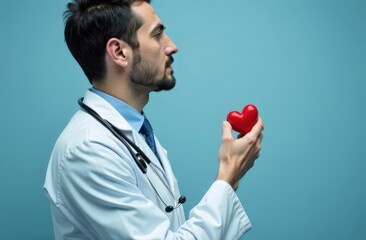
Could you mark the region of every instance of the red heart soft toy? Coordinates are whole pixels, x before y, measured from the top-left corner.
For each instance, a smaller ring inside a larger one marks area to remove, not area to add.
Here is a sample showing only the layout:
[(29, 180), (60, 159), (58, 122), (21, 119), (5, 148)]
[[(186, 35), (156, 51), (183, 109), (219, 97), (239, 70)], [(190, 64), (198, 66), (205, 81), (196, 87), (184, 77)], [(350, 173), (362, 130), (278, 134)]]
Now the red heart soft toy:
[(232, 126), (234, 130), (243, 134), (246, 134), (251, 131), (252, 128), (256, 123), (258, 119), (258, 111), (255, 105), (251, 104), (247, 104), (243, 109), (241, 113), (234, 111), (230, 112), (227, 116), (227, 120)]

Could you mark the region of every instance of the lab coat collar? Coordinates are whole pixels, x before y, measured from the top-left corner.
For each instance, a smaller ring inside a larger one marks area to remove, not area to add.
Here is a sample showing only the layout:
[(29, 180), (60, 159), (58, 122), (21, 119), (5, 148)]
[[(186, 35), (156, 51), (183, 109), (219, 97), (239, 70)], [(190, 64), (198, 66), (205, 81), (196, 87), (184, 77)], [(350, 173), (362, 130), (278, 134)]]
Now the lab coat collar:
[(161, 146), (155, 137), (155, 140), (158, 145), (158, 153), (162, 161), (164, 167), (166, 170), (165, 172), (159, 160), (155, 155), (141, 135), (135, 130), (132, 127), (115, 108), (106, 101), (106, 100), (89, 90), (87, 90), (83, 100), (83, 103), (90, 107), (100, 115), (104, 119), (105, 119), (113, 125), (119, 130), (127, 135), (132, 137), (132, 141), (141, 149), (150, 160), (159, 173), (168, 184), (173, 191), (174, 187), (174, 183), (173, 179), (170, 165), (166, 156), (166, 152), (163, 151)]
[(108, 121), (118, 129), (122, 131), (132, 131), (132, 127), (131, 126), (119, 113), (116, 109), (105, 100), (101, 97), (94, 93), (88, 89), (84, 97), (83, 102), (85, 104), (91, 108), (99, 114), (102, 118), (107, 120)]

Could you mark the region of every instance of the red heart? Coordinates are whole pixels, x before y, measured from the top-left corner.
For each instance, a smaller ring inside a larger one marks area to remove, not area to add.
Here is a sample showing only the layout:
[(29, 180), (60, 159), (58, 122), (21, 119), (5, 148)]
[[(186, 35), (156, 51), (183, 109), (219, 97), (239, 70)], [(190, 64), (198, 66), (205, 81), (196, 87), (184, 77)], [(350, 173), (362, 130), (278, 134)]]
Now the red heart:
[(227, 116), (227, 121), (231, 124), (233, 129), (238, 132), (245, 134), (246, 134), (251, 131), (252, 128), (256, 123), (258, 119), (258, 111), (255, 105), (251, 104), (247, 104), (243, 109), (241, 113), (234, 111), (230, 112)]

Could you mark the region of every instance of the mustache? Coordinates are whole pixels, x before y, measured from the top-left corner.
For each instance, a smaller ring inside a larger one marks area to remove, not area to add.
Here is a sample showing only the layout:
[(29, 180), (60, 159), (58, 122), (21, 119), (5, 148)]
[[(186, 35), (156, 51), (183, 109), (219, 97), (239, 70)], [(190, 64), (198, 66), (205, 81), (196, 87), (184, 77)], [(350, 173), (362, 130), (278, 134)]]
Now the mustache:
[(174, 60), (175, 59), (171, 56), (169, 56), (169, 59), (166, 63), (166, 68), (167, 68), (173, 64)]

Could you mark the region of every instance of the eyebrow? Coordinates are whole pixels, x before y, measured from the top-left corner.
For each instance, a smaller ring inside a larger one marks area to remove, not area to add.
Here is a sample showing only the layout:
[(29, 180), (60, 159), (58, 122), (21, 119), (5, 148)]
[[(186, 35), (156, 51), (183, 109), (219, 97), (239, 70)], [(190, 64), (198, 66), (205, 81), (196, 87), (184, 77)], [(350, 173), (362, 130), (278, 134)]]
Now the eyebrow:
[(158, 30), (162, 31), (165, 30), (166, 27), (161, 23), (159, 23), (152, 29), (151, 33), (153, 33), (157, 31)]

